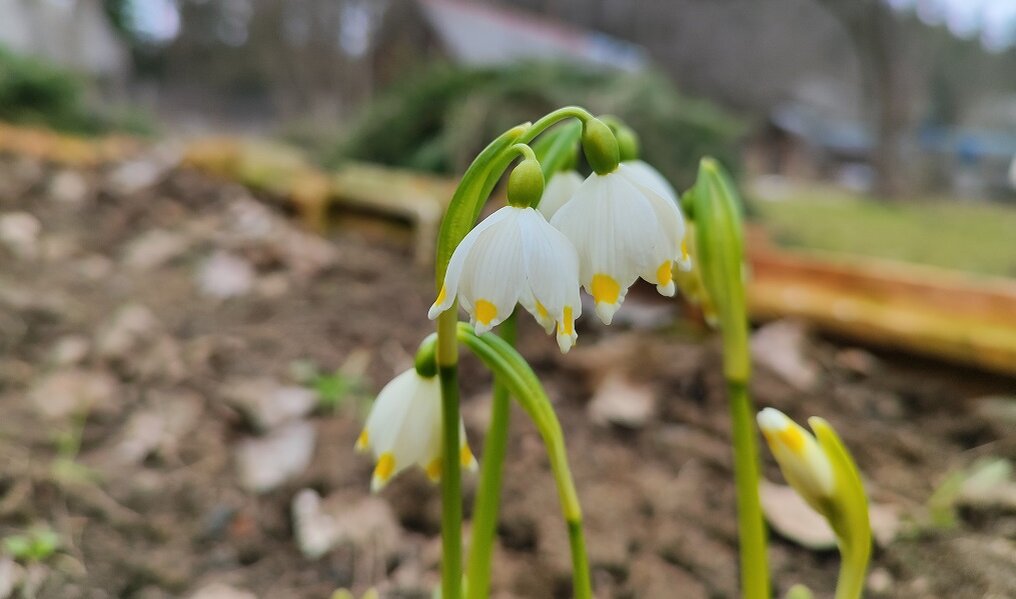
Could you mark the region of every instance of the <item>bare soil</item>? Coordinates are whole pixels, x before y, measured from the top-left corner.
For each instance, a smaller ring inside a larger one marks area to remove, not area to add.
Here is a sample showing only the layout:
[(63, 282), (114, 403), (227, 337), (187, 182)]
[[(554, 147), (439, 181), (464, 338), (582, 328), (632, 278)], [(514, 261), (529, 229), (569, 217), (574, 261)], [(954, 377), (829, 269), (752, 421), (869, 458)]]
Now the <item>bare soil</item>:
[[(269, 200), (187, 169), (173, 169), (155, 186), (123, 194), (107, 184), (115, 165), (71, 173), (87, 191), (59, 202), (53, 181), (67, 170), (6, 155), (0, 159), (0, 215), (26, 211), (41, 224), (34, 255), (0, 250), (0, 538), (46, 524), (61, 536), (61, 548), (38, 564), (17, 566), (21, 596), (68, 599), (189, 597), (218, 583), (265, 598), (326, 598), (335, 588), (379, 586), (384, 597), (429, 597), (439, 569), (439, 496), (419, 472), (400, 476), (375, 500), (366, 499), (372, 463), (352, 451), (364, 411), (354, 399), (305, 417), (316, 434), (311, 462), (273, 489), (258, 494), (240, 485), (237, 446), (263, 437), (227, 398), (234, 381), (263, 376), (294, 385), (291, 364), (304, 359), (330, 372), (357, 356), (364, 386), (372, 393), (408, 364), (419, 340), (432, 329), (425, 315), (434, 291), (430, 273), (413, 266), (409, 244), (386, 230), (344, 225), (328, 236), (334, 254), (308, 266), (274, 233), (259, 237), (244, 220), (249, 206), (271, 205), (272, 226), (296, 229)], [(580, 323), (580, 346), (566, 356), (525, 317), (520, 327), (520, 347), (543, 378), (562, 422), (584, 513), (597, 597), (730, 598), (737, 596), (736, 529), (728, 419), (717, 342), (689, 320), (679, 302), (662, 303), (642, 289), (621, 309), (631, 317), (608, 330), (585, 318)], [(760, 367), (750, 389), (759, 406), (775, 406), (800, 421), (818, 413), (832, 422), (856, 456), (874, 501), (901, 515), (896, 538), (876, 549), (868, 597), (967, 599), (1016, 597), (1016, 511), (1011, 503), (961, 508), (954, 528), (927, 526), (926, 502), (948, 473), (984, 457), (1016, 458), (1014, 422), (982, 409), (978, 397), (1012, 392), (1013, 381), (899, 355), (873, 354), (815, 335), (806, 341), (806, 358), (818, 370), (818, 383), (805, 391)], [(561, 598), (570, 596), (568, 544), (543, 446), (518, 409), (512, 424), (494, 581), (496, 597)], [(293, 499), (302, 489), (313, 489), (340, 514), (372, 500), (394, 515), (384, 540), (353, 534), (314, 560), (302, 555), (294, 538)], [(800, 581), (829, 598), (839, 563), (835, 551), (812, 551), (774, 534), (770, 558), (777, 593)], [(622, 427), (590, 418), (589, 400), (610, 372), (652, 396), (648, 417)], [(204, 294), (195, 274), (220, 250), (237, 257), (253, 271), (251, 287), (225, 299)], [(467, 358), (461, 374), (468, 435), (480, 455), (490, 380), (477, 363)], [(131, 243), (155, 229), (180, 235), (187, 247), (156, 266), (128, 266)], [(149, 314), (133, 329), (117, 319), (139, 306)], [(764, 452), (766, 477), (781, 482), (776, 466)], [(140, 414), (154, 414), (154, 431), (139, 426)], [(475, 484), (467, 476), (467, 512)]]

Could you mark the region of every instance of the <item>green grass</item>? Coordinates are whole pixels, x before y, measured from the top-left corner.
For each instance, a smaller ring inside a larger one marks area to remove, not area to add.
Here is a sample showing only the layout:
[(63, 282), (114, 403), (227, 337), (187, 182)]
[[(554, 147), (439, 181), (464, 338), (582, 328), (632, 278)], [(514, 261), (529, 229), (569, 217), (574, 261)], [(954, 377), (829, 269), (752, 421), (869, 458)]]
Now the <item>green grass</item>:
[(784, 246), (897, 260), (983, 274), (1016, 277), (1016, 205), (957, 200), (935, 199), (888, 202), (862, 198), (838, 191), (819, 187), (788, 190), (779, 200), (749, 200), (749, 213), (766, 226), (776, 243)]

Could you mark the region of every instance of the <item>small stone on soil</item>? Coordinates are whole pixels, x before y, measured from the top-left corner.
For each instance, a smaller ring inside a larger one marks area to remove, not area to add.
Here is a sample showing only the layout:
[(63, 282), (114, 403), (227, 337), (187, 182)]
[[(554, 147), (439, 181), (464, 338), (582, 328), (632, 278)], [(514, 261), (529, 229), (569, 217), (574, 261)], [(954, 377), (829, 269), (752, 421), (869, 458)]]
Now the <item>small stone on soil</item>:
[(221, 395), (241, 412), (257, 430), (265, 431), (294, 420), (299, 420), (313, 411), (317, 404), (317, 397), (314, 391), (305, 387), (285, 385), (272, 378), (267, 377), (239, 378), (228, 381), (222, 386)]
[(122, 437), (115, 446), (113, 451), (119, 463), (137, 464), (157, 451), (164, 454), (174, 453), (185, 435), (192, 430), (197, 423), (202, 411), (202, 400), (197, 394), (186, 392), (175, 392), (154, 393), (149, 395), (149, 405), (135, 412), (125, 424)]
[(192, 599), (258, 599), (254, 593), (236, 588), (222, 583), (214, 583), (203, 587), (189, 597)]
[(292, 514), (297, 544), (305, 557), (316, 559), (341, 543), (353, 542), (356, 546), (375, 550), (383, 560), (398, 547), (401, 529), (388, 503), (379, 497), (373, 496), (357, 499), (351, 503), (346, 496), (335, 495), (324, 500), (312, 489), (304, 489), (297, 494), (292, 503)]
[(100, 325), (96, 334), (96, 348), (100, 356), (110, 359), (124, 359), (130, 356), (143, 343), (149, 342), (160, 328), (160, 322), (149, 309), (143, 305), (131, 303), (121, 306), (112, 317)]
[(29, 260), (35, 259), (40, 254), (39, 241), (42, 228), (38, 218), (26, 212), (12, 212), (0, 215), (0, 243), (18, 258)]
[(51, 349), (49, 354), (51, 362), (57, 366), (70, 366), (79, 364), (87, 357), (90, 350), (90, 343), (87, 338), (79, 335), (67, 335), (57, 340)]
[(799, 391), (807, 391), (814, 388), (818, 381), (818, 370), (814, 361), (807, 356), (809, 352), (807, 330), (804, 324), (791, 320), (780, 320), (760, 327), (751, 337), (751, 355), (756, 362), (770, 370)]
[(124, 257), (124, 264), (128, 267), (140, 271), (148, 271), (156, 269), (172, 261), (182, 255), (189, 249), (191, 242), (187, 237), (179, 233), (160, 229), (153, 229), (142, 234), (130, 242), (127, 246)]
[(652, 389), (645, 385), (636, 385), (619, 373), (613, 372), (606, 375), (597, 388), (588, 407), (588, 413), (591, 420), (600, 425), (612, 424), (628, 428), (642, 428), (656, 413), (656, 396)]
[(86, 179), (80, 172), (69, 169), (59, 171), (53, 176), (49, 185), (49, 197), (57, 203), (73, 206), (81, 205), (87, 200), (89, 192), (89, 185)]
[(71, 368), (50, 373), (35, 383), (28, 393), (28, 398), (40, 413), (48, 418), (59, 419), (92, 412), (113, 412), (119, 408), (120, 386), (118, 380), (105, 371)]
[(220, 250), (215, 253), (202, 264), (197, 275), (197, 285), (202, 294), (213, 298), (222, 299), (245, 295), (251, 290), (255, 277), (254, 267), (247, 261), (233, 254)]
[(295, 422), (281, 428), (262, 438), (253, 438), (242, 441), (235, 450), (241, 485), (247, 490), (258, 493), (267, 492), (298, 476), (307, 468), (313, 455), (316, 433), (314, 426), (308, 422)]

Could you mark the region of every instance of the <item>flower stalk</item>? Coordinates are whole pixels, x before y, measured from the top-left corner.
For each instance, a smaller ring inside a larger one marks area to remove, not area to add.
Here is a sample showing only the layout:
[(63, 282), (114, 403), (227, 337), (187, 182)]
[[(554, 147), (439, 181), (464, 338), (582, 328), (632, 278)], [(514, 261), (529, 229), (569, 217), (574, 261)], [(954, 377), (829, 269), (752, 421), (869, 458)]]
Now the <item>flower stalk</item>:
[[(508, 388), (499, 378), (495, 378), (492, 394), (491, 418), (484, 444), (480, 472), (480, 480), (474, 502), (472, 532), (467, 569), (467, 599), (485, 599), (489, 594), (494, 539), (499, 509), (504, 460), (507, 450), (511, 403)], [(505, 342), (514, 346), (516, 333), (516, 317), (513, 315), (501, 325), (498, 333)]]
[(770, 595), (765, 529), (759, 495), (759, 474), (758, 441), (753, 419), (754, 410), (747, 389), (750, 373), (747, 310), (744, 276), (743, 232), (738, 196), (727, 174), (715, 160), (706, 157), (701, 163), (696, 184), (683, 197), (684, 208), (696, 225), (695, 251), (706, 292), (715, 304), (723, 343), (724, 373), (727, 380), (733, 433), (735, 478), (737, 495), (742, 595), (748, 599), (768, 599)]

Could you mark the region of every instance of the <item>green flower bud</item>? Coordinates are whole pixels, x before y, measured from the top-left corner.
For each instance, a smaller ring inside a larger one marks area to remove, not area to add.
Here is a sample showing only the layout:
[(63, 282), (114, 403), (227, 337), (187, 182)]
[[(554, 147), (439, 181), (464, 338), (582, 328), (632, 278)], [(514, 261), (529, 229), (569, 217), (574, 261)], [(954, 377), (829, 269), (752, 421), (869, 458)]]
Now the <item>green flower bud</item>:
[[(726, 347), (747, 348), (747, 308), (744, 276), (745, 270), (741, 210), (738, 196), (733, 184), (720, 164), (711, 158), (701, 160), (697, 182), (685, 195), (684, 200), (695, 223), (695, 252), (705, 290), (715, 305)], [(750, 371), (747, 351), (738, 351), (725, 364), (726, 375), (730, 380), (747, 381)]]
[(528, 158), (521, 161), (510, 173), (507, 190), (507, 195), (509, 204), (516, 207), (528, 207), (537, 205), (544, 191), (545, 182), (542, 168), (539, 162), (534, 159)]
[(427, 378), (431, 378), (437, 375), (437, 368), (435, 352), (436, 350), (436, 333), (432, 333), (423, 340), (420, 345), (414, 360), (414, 365), (417, 372), (421, 377)]
[(620, 153), (617, 139), (608, 126), (598, 119), (593, 118), (588, 120), (584, 123), (582, 135), (582, 147), (588, 163), (597, 174), (604, 175), (616, 170), (620, 160)]
[(640, 155), (640, 144), (638, 136), (631, 128), (624, 125), (619, 125), (613, 130), (616, 137), (619, 149), (619, 156), (621, 161), (637, 160)]

